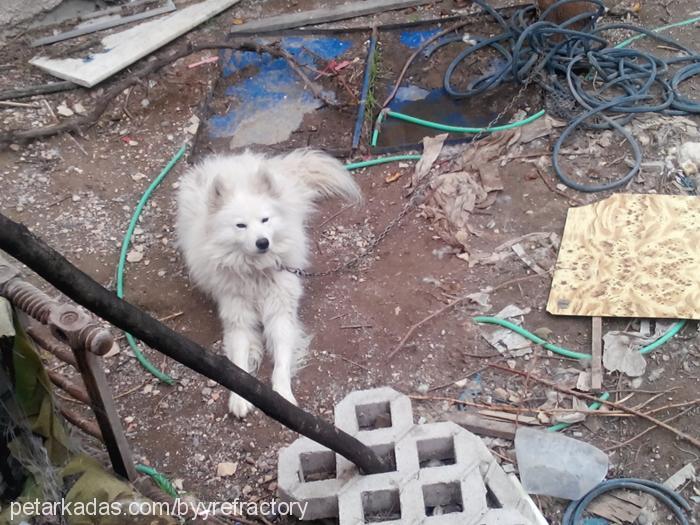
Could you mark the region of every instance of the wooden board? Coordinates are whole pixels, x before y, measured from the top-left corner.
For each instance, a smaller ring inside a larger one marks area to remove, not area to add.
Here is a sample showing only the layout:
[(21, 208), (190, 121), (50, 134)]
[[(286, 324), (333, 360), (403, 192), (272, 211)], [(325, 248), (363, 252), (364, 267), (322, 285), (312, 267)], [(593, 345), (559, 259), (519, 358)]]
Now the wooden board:
[(140, 24), (127, 30), (112, 34), (102, 39), (103, 52), (75, 58), (55, 59), (39, 56), (32, 59), (30, 63), (55, 76), (86, 87), (91, 87), (128, 66), (235, 4), (241, 0), (207, 0), (184, 8), (168, 16)]
[(602, 318), (597, 316), (592, 318), (592, 342), (591, 365), (591, 390), (596, 393), (602, 390), (603, 369), (602, 358)]
[(454, 412), (446, 415), (446, 420), (456, 423), (466, 429), (475, 434), (502, 438), (510, 440), (514, 440), (517, 427), (514, 423), (503, 421), (490, 420), (477, 415), (464, 412)]
[(555, 270), (547, 308), (548, 312), (557, 315), (691, 319), (700, 319), (700, 197), (688, 196), (617, 194), (594, 204), (569, 209)]
[(430, 3), (432, 0), (364, 0), (348, 4), (294, 13), (283, 14), (249, 22), (231, 28), (229, 34), (252, 34), (275, 31), (348, 19), (380, 12), (385, 12)]

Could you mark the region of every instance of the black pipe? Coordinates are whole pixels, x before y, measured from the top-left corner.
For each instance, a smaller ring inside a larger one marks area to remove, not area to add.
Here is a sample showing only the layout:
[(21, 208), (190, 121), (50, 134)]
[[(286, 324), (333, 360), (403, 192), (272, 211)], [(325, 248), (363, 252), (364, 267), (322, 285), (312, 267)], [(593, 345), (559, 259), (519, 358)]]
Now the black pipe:
[(23, 225), (15, 222), (0, 213), (0, 248), (24, 264), (71, 299), (118, 328), (133, 335), (151, 347), (245, 398), (267, 415), (293, 430), (325, 446), (343, 456), (356, 465), (363, 473), (372, 474), (390, 470), (373, 451), (358, 440), (327, 422), (297, 407), (223, 356), (212, 353), (190, 340), (178, 334), (140, 309), (121, 299), (70, 263), (64, 257), (33, 234)]

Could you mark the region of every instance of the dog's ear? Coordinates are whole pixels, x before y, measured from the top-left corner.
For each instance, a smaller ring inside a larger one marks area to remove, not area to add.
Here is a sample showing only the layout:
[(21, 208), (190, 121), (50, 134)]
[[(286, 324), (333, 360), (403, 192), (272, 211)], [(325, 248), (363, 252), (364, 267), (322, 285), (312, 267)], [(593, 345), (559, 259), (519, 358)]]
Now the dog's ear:
[(209, 192), (209, 200), (212, 208), (214, 209), (218, 207), (221, 203), (223, 199), (223, 195), (225, 190), (224, 184), (220, 176), (217, 176), (213, 178)]
[(258, 180), (258, 188), (260, 192), (273, 197), (279, 197), (280, 194), (279, 189), (276, 183), (274, 174), (265, 167), (261, 167), (260, 170)]

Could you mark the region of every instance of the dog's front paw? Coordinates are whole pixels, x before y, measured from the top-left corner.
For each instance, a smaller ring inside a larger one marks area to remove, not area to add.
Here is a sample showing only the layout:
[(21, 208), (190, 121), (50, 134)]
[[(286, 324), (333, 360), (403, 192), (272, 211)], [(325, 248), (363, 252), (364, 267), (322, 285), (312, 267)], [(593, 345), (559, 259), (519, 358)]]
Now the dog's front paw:
[(240, 396), (234, 393), (231, 393), (229, 398), (228, 405), (229, 411), (237, 417), (242, 419), (248, 415), (254, 408), (252, 404)]
[(273, 390), (274, 390), (283, 397), (291, 403), (298, 406), (298, 404), (291, 390), (291, 388), (287, 387), (279, 387), (273, 386)]

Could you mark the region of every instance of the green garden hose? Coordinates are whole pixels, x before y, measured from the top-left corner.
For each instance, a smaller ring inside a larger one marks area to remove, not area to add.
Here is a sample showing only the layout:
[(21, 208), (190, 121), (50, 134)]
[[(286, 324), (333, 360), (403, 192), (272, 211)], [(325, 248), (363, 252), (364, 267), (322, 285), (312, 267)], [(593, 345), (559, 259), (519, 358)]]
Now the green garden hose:
[[(481, 324), (487, 324), (498, 325), (508, 329), (537, 344), (541, 345), (546, 349), (563, 356), (575, 359), (584, 360), (591, 359), (591, 355), (578, 352), (566, 349), (548, 342), (518, 325), (504, 319), (486, 316), (478, 316), (473, 318), (474, 322)], [(686, 320), (678, 320), (669, 330), (656, 340), (640, 349), (640, 354), (647, 354), (666, 343), (684, 327)]]
[(380, 113), (372, 137), (371, 146), (375, 147), (378, 140), (379, 128), (385, 117), (390, 117), (394, 118), (425, 127), (442, 131), (458, 133), (475, 134), (487, 132), (490, 133), (509, 130), (523, 126), (532, 122), (544, 116), (546, 111), (542, 110), (524, 119), (507, 124), (487, 128), (454, 126), (421, 119), (413, 116), (390, 110)]
[[(574, 423), (557, 423), (547, 428), (547, 431), (552, 432), (556, 432), (567, 428)], [(588, 410), (598, 410), (602, 406), (602, 402), (594, 402), (588, 406)], [(598, 396), (601, 401), (605, 401), (609, 399), (610, 395), (607, 391)]]
[(137, 464), (135, 467), (138, 472), (147, 475), (152, 478), (158, 487), (169, 495), (174, 498), (178, 498), (178, 492), (166, 476), (151, 467), (141, 464)]
[[(148, 201), (151, 195), (178, 161), (180, 160), (186, 151), (187, 146), (183, 145), (171, 159), (161, 172), (152, 182), (142, 196), (135, 209), (122, 242), (119, 260), (117, 270), (117, 285), (116, 294), (122, 300), (124, 296), (124, 273), (127, 254), (131, 239), (141, 213)], [(171, 385), (175, 382), (171, 377), (154, 366), (141, 351), (138, 347), (136, 341), (131, 334), (125, 332), (125, 336), (134, 355), (141, 365), (153, 375), (160, 380)]]
[[(652, 30), (654, 32), (664, 31), (668, 29), (690, 25), (694, 23), (700, 22), (700, 16), (689, 19), (673, 23), (667, 25), (661, 26)], [(626, 47), (633, 42), (646, 36), (648, 36), (644, 34), (639, 34), (627, 39), (620, 43), (613, 47), (622, 48)]]

